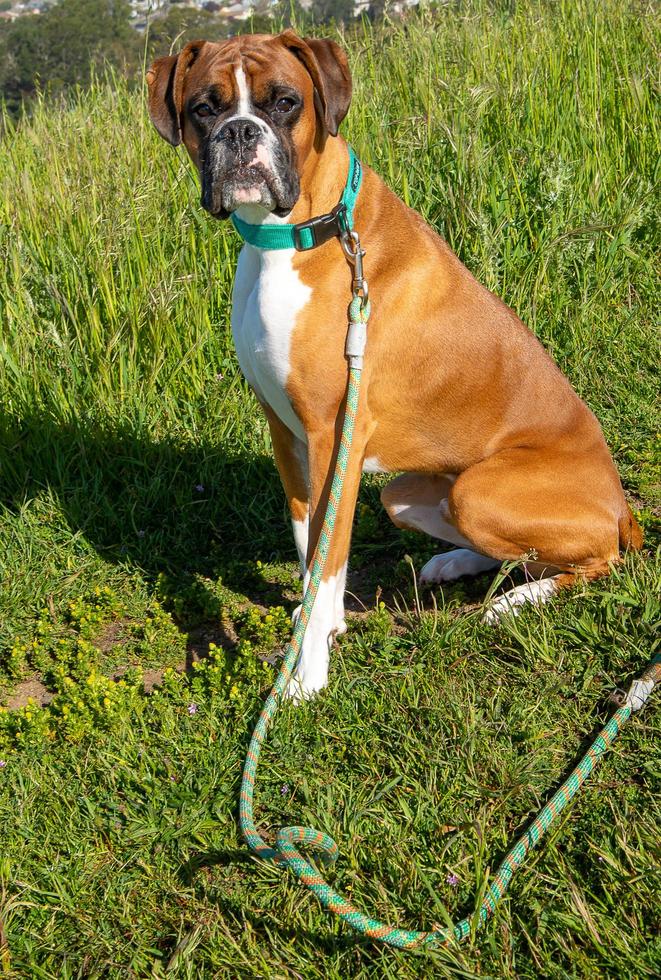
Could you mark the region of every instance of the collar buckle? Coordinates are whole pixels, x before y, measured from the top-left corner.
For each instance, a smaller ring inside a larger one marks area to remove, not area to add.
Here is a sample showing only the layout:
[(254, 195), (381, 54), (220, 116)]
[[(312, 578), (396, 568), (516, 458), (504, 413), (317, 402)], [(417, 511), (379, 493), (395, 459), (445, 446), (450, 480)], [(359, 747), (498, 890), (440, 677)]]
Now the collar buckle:
[(328, 241), (333, 238), (343, 236), (348, 230), (348, 210), (345, 202), (341, 202), (330, 212), (292, 226), (294, 246), (298, 251), (307, 251)]

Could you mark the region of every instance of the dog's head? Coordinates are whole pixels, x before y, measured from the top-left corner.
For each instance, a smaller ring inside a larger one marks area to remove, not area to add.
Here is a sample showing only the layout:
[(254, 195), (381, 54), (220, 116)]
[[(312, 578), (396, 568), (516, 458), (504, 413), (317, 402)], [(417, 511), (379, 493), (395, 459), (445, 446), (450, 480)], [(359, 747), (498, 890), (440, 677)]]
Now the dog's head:
[(351, 78), (345, 53), (334, 41), (299, 38), (291, 29), (279, 35), (247, 35), (219, 43), (192, 41), (178, 54), (157, 59), (147, 73), (150, 117), (160, 135), (174, 146), (183, 141), (201, 176), (202, 206), (217, 218), (225, 218), (243, 204), (252, 204), (281, 216), (288, 215), (299, 197), (301, 171), (314, 146), (318, 149), (329, 134), (334, 137), (351, 101)]

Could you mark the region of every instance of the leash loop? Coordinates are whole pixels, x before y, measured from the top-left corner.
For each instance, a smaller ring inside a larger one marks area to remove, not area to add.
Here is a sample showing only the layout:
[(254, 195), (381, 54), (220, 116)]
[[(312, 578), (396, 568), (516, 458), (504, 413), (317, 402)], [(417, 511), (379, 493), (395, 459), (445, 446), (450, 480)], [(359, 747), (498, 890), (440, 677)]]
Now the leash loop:
[[(437, 948), (467, 938), (475, 926), (482, 929), (507, 891), (516, 872), (524, 863), (527, 856), (579, 791), (613, 743), (634, 710), (628, 703), (616, 710), (578, 764), (503, 859), (479, 907), (450, 929), (439, 929), (429, 932), (400, 929), (368, 917), (327, 883), (323, 877), (301, 853), (297, 845), (305, 845), (318, 855), (324, 865), (332, 865), (338, 857), (338, 847), (329, 835), (311, 828), (297, 826), (281, 828), (277, 833), (275, 850), (269, 847), (256, 831), (252, 809), (255, 771), (262, 743), (296, 659), (296, 637), (300, 619), (280, 673), (262, 712), (251, 741), (245, 765), (240, 799), (240, 825), (248, 844), (261, 857), (284, 864), (313, 892), (324, 907), (344, 920), (356, 931), (384, 944), (405, 949), (424, 947)], [(661, 683), (661, 655), (657, 655), (643, 675), (646, 685), (651, 684), (646, 700), (655, 685)], [(312, 604), (311, 590), (316, 591), (312, 576), (304, 600), (304, 607)], [(635, 689), (638, 681), (634, 681), (631, 690)]]

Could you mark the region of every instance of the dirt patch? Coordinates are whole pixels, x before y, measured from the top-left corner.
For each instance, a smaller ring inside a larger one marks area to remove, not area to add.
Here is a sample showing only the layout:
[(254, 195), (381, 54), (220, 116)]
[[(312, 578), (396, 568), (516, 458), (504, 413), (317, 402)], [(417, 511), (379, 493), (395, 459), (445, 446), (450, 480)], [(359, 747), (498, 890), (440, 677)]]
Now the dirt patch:
[(372, 570), (352, 570), (350, 574), (345, 595), (345, 610), (349, 618), (358, 621), (364, 620), (367, 616), (374, 612), (380, 602), (384, 602), (387, 608), (391, 611), (395, 609), (397, 604), (406, 604), (403, 593), (406, 587), (406, 583), (399, 583), (395, 586), (384, 587), (374, 582), (374, 575)]
[(53, 700), (54, 694), (47, 689), (43, 683), (36, 678), (32, 678), (19, 684), (12, 695), (7, 700), (6, 707), (10, 710), (17, 710), (23, 708), (31, 701), (40, 706), (45, 706)]
[(625, 489), (625, 498), (634, 511), (640, 512), (646, 509), (658, 520), (661, 520), (661, 505), (651, 505), (636, 494), (629, 490)]
[(161, 686), (164, 674), (164, 670), (160, 669), (155, 669), (151, 670), (143, 671), (143, 684), (145, 693), (150, 693), (157, 687)]
[(231, 625), (207, 624), (188, 631), (187, 652), (187, 668), (193, 663), (206, 658), (209, 652), (209, 648), (212, 643), (220, 648), (231, 651), (235, 648), (238, 641), (238, 636)]
[(106, 626), (98, 637), (94, 640), (94, 644), (101, 652), (105, 654), (126, 639), (126, 621), (119, 620), (110, 623)]
[[(115, 682), (120, 681), (128, 670), (134, 668), (142, 670), (142, 675), (144, 692), (148, 694), (161, 685), (166, 668), (142, 669), (139, 664), (128, 664), (120, 667), (111, 675), (111, 679)], [(186, 663), (181, 663), (173, 666), (172, 669), (182, 674), (186, 669)]]

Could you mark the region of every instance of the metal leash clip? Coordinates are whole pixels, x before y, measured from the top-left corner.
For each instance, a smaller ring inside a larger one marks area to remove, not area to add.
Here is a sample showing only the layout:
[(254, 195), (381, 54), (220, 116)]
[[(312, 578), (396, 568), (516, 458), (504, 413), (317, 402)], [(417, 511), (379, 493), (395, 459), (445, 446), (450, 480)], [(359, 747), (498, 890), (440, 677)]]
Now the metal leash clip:
[(352, 230), (347, 230), (341, 237), (341, 244), (346, 257), (353, 268), (352, 291), (352, 299), (349, 309), (349, 325), (346, 342), (345, 351), (352, 369), (361, 370), (363, 366), (363, 360), (367, 337), (367, 326), (370, 314), (370, 309), (368, 285), (363, 273), (363, 260), (365, 253), (361, 246), (358, 234)]
[(363, 259), (366, 253), (362, 248), (358, 234), (353, 230), (348, 230), (342, 235), (340, 240), (344, 253), (353, 268), (352, 293), (354, 297), (360, 297), (363, 308), (367, 303), (369, 294), (368, 285), (363, 273)]

